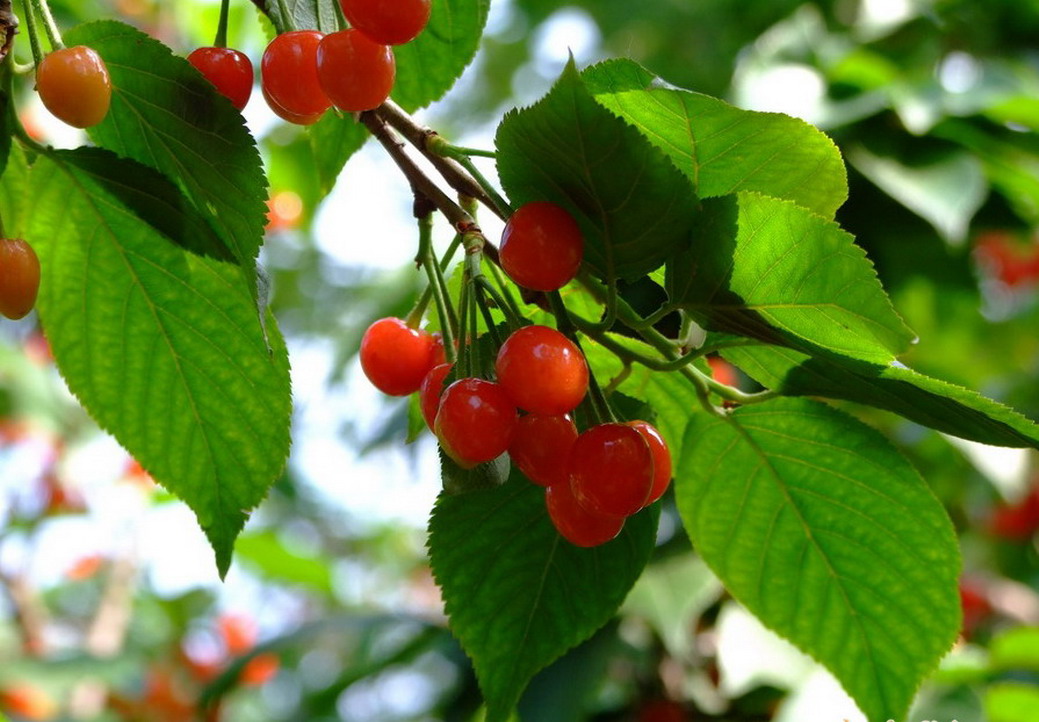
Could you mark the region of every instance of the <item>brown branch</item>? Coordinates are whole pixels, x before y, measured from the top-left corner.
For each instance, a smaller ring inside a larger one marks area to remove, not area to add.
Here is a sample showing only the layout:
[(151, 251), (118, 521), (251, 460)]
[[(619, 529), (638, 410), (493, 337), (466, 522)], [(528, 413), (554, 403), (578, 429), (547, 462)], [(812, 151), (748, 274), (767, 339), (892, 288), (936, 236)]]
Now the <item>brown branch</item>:
[(13, 609), (13, 620), (22, 640), (22, 647), (27, 656), (36, 657), (42, 656), (46, 650), (45, 634), (48, 618), (46, 608), (41, 598), (28, 583), (23, 574), (11, 575), (0, 572), (0, 582), (10, 601)]

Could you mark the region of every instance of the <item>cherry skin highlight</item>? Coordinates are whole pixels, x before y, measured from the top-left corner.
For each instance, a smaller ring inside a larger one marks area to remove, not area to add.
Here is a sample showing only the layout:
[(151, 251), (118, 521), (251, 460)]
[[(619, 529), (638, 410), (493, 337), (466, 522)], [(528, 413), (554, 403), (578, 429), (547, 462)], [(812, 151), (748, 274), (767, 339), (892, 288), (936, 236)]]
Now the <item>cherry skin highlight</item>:
[(570, 451), (578, 435), (575, 424), (569, 415), (553, 415), (529, 414), (520, 418), (508, 451), (513, 462), (528, 479), (541, 486), (548, 487), (558, 484), (566, 484), (568, 480), (568, 462)]
[(350, 25), (366, 35), (376, 42), (386, 45), (399, 45), (414, 39), (427, 25), (431, 12), (431, 0), (340, 0), (342, 10)]
[(579, 504), (591, 512), (611, 516), (627, 517), (642, 509), (650, 495), (654, 477), (653, 457), (648, 444), (638, 430), (624, 424), (608, 423), (592, 427), (579, 436), (571, 450), (569, 464), (571, 489)]
[(560, 206), (546, 202), (533, 202), (521, 206), (507, 221), (500, 243), (500, 259), (503, 268), (514, 282), (531, 290), (550, 291), (559, 289), (575, 277), (582, 261), (584, 244), (580, 228), (570, 213)]
[(454, 382), (443, 392), (435, 422), (435, 432), (445, 453), (463, 468), (469, 468), (492, 460), (505, 452), (510, 445), (517, 421), (517, 413), (514, 405), (498, 384), (479, 378), (465, 378)]
[(111, 102), (111, 80), (104, 62), (96, 51), (86, 46), (74, 46), (53, 51), (42, 59), (36, 70), (36, 88), (44, 105), (53, 115), (69, 125), (79, 128), (87, 128), (99, 124), (106, 116)]
[(388, 98), (393, 87), (396, 67), (392, 49), (387, 45), (375, 42), (358, 30), (352, 28), (332, 33), (324, 37), (318, 46), (317, 55), (318, 78), (323, 91), (338, 109), (345, 112), (360, 112), (376, 108)]
[(559, 415), (573, 410), (585, 396), (589, 381), (589, 372), (584, 356), (575, 344), (558, 331), (547, 326), (533, 325), (518, 329), (502, 345), (496, 358), (495, 369), (498, 380), (517, 406), (530, 412), (548, 415)]
[(362, 370), (375, 387), (384, 393), (394, 396), (408, 395), (418, 390), (424, 378), (435, 364), (436, 344), (432, 335), (422, 330), (411, 328), (400, 318), (383, 318), (373, 323), (366, 331), (362, 339), (360, 350), (360, 359)]
[(187, 56), (187, 60), (207, 78), (221, 94), (228, 98), (237, 110), (242, 111), (247, 104), (253, 88), (254, 74), (252, 63), (244, 53), (230, 48), (210, 47), (201, 47), (194, 50)]

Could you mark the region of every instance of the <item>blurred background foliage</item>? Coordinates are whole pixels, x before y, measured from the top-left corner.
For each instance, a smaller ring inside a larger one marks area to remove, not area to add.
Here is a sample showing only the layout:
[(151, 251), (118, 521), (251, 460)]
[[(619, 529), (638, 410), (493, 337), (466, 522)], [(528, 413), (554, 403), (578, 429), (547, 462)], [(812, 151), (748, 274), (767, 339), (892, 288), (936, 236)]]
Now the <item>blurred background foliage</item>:
[[(317, 721), (479, 720), (479, 696), (470, 667), (448, 631), (425, 559), (422, 520), (440, 482), (428, 437), (406, 447), (407, 403), (385, 403), (359, 383), (354, 354), (370, 319), (407, 313), (418, 289), (405, 185), (370, 147), (358, 154), (333, 189), (320, 185), (306, 131), (275, 122), (256, 95), (245, 113), (262, 149), (271, 180), (270, 226), (262, 260), (273, 279), (273, 307), (291, 344), (297, 405), (294, 453), (284, 477), (248, 525), (227, 583), (219, 584), (191, 518), (90, 422), (61, 384), (34, 320), (0, 325), (0, 712), (13, 720), (296, 720)], [(1037, 0), (839, 0), (830, 3), (789, 0), (495, 0), (484, 48), (458, 87), (421, 117), (452, 139), (486, 146), (503, 111), (543, 95), (571, 52), (582, 66), (613, 56), (631, 56), (670, 83), (728, 99), (742, 107), (796, 114), (830, 133), (848, 162), (851, 195), (838, 220), (857, 236), (920, 342), (903, 361), (927, 373), (976, 388), (1039, 419), (1039, 6)], [(659, 552), (615, 622), (535, 678), (519, 709), (523, 720), (669, 722), (687, 719), (826, 721), (861, 719), (829, 678), (739, 608), (689, 550), (672, 509), (665, 507)], [(1039, 720), (1039, 467), (1033, 454), (968, 445), (875, 411), (868, 416), (909, 455), (947, 507), (962, 537), (964, 625), (961, 642), (924, 689), (911, 719), (1020, 722)], [(52, 3), (61, 26), (112, 16), (135, 24), (183, 54), (212, 40), (219, 4), (197, 0), (64, 0)], [(258, 60), (267, 36), (251, 2), (232, 5), (230, 42)], [(20, 115), (29, 130), (59, 145), (82, 140), (48, 121), (25, 86)]]

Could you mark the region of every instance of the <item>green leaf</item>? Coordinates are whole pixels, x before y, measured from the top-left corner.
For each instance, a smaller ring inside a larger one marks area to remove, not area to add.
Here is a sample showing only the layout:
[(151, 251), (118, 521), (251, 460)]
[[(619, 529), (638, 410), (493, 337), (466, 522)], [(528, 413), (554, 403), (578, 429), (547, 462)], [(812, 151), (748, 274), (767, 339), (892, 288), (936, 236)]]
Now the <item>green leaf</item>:
[(1036, 711), (1039, 707), (1039, 687), (1023, 682), (1008, 681), (992, 685), (986, 689), (984, 699), (985, 719), (989, 722), (1036, 722)]
[[(72, 151), (39, 157), (32, 168), (29, 234), (35, 238), (43, 272), (38, 308), (60, 370), (70, 388), (102, 427), (111, 433), (157, 480), (192, 507), (215, 552), (221, 575), (228, 570), (235, 537), (282, 469), (288, 452), (291, 402), (286, 351), (273, 319), (268, 319), (271, 349), (266, 344), (251, 296), (240, 282), (240, 268), (190, 253), (135, 215), (109, 188), (132, 184), (154, 172), (134, 162), (110, 155), (107, 164), (100, 163), (96, 152)], [(176, 204), (158, 197), (155, 201), (176, 213)], [(161, 186), (151, 182), (140, 182), (141, 193)], [(86, 157), (89, 172), (77, 166)]]
[(810, 352), (823, 352), (884, 364), (908, 348), (914, 337), (894, 310), (863, 250), (855, 244), (852, 236), (833, 223), (793, 203), (752, 193), (704, 201), (703, 220), (697, 242), (668, 266), (668, 290), (673, 302), (683, 305), (704, 328), (799, 347)]
[(29, 201), (26, 190), (29, 186), (29, 166), (25, 151), (16, 143), (11, 148), (3, 172), (0, 176), (0, 213), (5, 231), (9, 237), (25, 237), (28, 219), (26, 215), (27, 206)]
[(638, 128), (655, 145), (670, 156), (675, 165), (693, 181), (699, 197), (708, 198), (743, 191), (752, 191), (792, 201), (830, 219), (847, 198), (847, 176), (840, 152), (829, 137), (804, 121), (781, 114), (742, 110), (713, 97), (669, 86), (631, 60), (619, 59), (599, 64), (583, 71), (584, 82), (597, 101)]
[(988, 194), (988, 184), (981, 161), (974, 155), (964, 152), (953, 153), (935, 162), (920, 166), (907, 166), (895, 158), (875, 155), (861, 146), (849, 152), (848, 157), (853, 166), (884, 192), (932, 225), (947, 241), (958, 244), (966, 239), (971, 220), (982, 205)]
[(407, 110), (412, 111), (441, 98), (453, 85), (475, 56), (488, 15), (490, 0), (434, 0), (428, 25), (417, 38), (408, 43), (394, 48), (397, 70), (392, 98)]
[(1006, 631), (993, 638), (990, 645), (990, 663), (992, 668), (996, 670), (1026, 670), (1030, 672), (1039, 672), (1039, 627), (1017, 627)]
[(185, 59), (174, 56), (167, 46), (128, 25), (114, 21), (100, 21), (77, 26), (64, 34), (68, 45), (83, 44), (92, 47), (104, 58), (113, 82), (112, 104), (106, 119), (89, 131), (95, 143), (157, 170), (174, 180), (245, 270), (252, 286), (251, 273), (262, 240), (265, 221), (266, 183), (258, 151), (240, 113)]
[(329, 111), (316, 123), (309, 128), (310, 147), (312, 151), (314, 167), (317, 171), (318, 189), (322, 198), (331, 191), (339, 175), (349, 158), (363, 146), (369, 135), (365, 127), (352, 117), (343, 116), (333, 111)]
[(497, 488), (459, 496), (441, 495), (431, 517), (429, 545), (432, 569), (443, 594), (452, 629), (471, 658), (488, 708), (487, 722), (506, 721), (532, 675), (584, 640), (610, 620), (641, 572), (654, 548), (658, 504), (629, 519), (619, 538), (593, 549), (580, 549), (560, 538), (547, 516), (543, 490), (515, 473), (509, 483)]
[(283, 583), (303, 586), (330, 596), (333, 595), (332, 560), (321, 555), (290, 548), (278, 534), (270, 530), (253, 533), (247, 533), (240, 536), (236, 544), (237, 558), (254, 569), (260, 576)]
[(287, 31), (312, 29), (327, 33), (336, 31), (339, 27), (337, 14), (333, 3), (339, 0), (267, 0), (266, 5), (268, 15), (279, 34)]
[(726, 418), (698, 416), (692, 418), (676, 479), (677, 505), (694, 546), (732, 594), (765, 624), (828, 667), (871, 720), (904, 719), (917, 688), (951, 646), (961, 625), (958, 592), (959, 554), (955, 532), (942, 507), (915, 470), (877, 431), (821, 403), (797, 399), (783, 399), (738, 409)]
[(585, 266), (601, 278), (619, 277), (632, 280), (660, 266), (669, 256), (689, 246), (697, 202), (690, 183), (669, 160), (634, 128), (595, 102), (584, 86), (574, 66), (570, 62), (551, 92), (534, 106), (508, 113), (497, 130), (498, 168), (501, 181), (512, 202), (518, 205), (534, 201), (551, 201), (566, 207), (580, 224), (585, 240)]
[(948, 434), (990, 445), (1039, 448), (1039, 426), (1012, 409), (965, 388), (932, 378), (902, 366), (869, 364), (846, 359), (811, 357), (791, 349), (761, 346), (724, 349), (722, 355), (758, 382), (787, 396), (819, 396), (856, 402), (894, 412), (912, 421)]

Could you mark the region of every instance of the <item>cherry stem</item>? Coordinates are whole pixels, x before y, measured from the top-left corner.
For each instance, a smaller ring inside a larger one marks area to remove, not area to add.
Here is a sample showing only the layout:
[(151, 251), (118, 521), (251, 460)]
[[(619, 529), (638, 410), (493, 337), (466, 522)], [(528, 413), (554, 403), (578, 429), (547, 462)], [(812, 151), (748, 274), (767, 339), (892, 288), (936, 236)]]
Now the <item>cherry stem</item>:
[(23, 0), (23, 4), (24, 14), (27, 26), (31, 49), (35, 65), (38, 66), (42, 60), (43, 54), (39, 39), (35, 15), (30, 0)]
[(504, 212), (488, 194), (478, 181), (471, 176), (455, 159), (439, 155), (430, 148), (430, 138), (438, 136), (436, 132), (417, 123), (410, 115), (391, 100), (388, 100), (371, 113), (376, 114), (403, 136), (432, 164), (444, 179), (457, 193), (477, 199), (503, 220), (507, 220), (508, 214)]
[[(427, 150), (434, 155), (453, 160), (463, 167), (479, 185), (493, 203), (495, 213), (504, 219), (512, 216), (513, 210), (509, 203), (498, 192), (496, 188), (483, 174), (476, 166), (471, 159), (471, 149), (463, 149), (451, 144), (441, 136), (432, 131), (426, 131), (426, 138), (425, 145)], [(488, 157), (495, 158), (497, 154), (491, 153)]]
[(440, 324), (446, 358), (452, 363), (456, 362), (455, 340), (458, 321), (453, 307), (451, 306), (449, 296), (445, 293), (446, 283), (443, 278), (441, 267), (437, 261), (432, 246), (432, 236), (433, 220), (431, 214), (425, 214), (418, 219), (420, 239), (419, 262), (427, 276), (428, 286), (423, 298), (431, 295), (435, 303)]
[(44, 27), (53, 51), (54, 50), (65, 48), (60, 31), (56, 23), (46, 0), (33, 0), (33, 4), (37, 9), (44, 22)]
[(505, 312), (510, 315), (516, 320), (518, 324), (522, 325), (525, 317), (516, 300), (514, 295), (499, 266), (493, 263), (489, 263), (488, 266), (502, 296), (505, 302)]
[(350, 27), (349, 21), (347, 19), (343, 10), (340, 0), (333, 0), (331, 4), (333, 5), (337, 20), (337, 27), (341, 30)]
[(214, 47), (221, 48), (227, 47), (227, 31), (230, 0), (221, 0), (221, 4), (217, 30), (214, 42)]
[[(555, 317), (558, 330), (572, 342), (584, 354), (576, 329), (566, 308), (561, 295), (558, 290), (547, 293), (551, 311)], [(616, 421), (605, 395), (594, 374), (589, 367), (589, 399), (595, 423), (603, 423)]]

